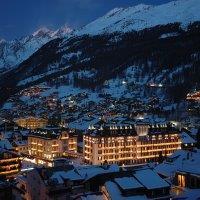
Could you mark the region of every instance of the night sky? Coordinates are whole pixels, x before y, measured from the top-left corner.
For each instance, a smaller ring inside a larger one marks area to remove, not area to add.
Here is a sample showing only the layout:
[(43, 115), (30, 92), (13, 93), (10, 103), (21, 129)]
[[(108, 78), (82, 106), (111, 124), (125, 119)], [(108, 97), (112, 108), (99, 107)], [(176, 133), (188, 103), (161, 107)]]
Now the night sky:
[(172, 0), (0, 0), (0, 38), (5, 38), (3, 39), (9, 40), (21, 37), (32, 33), (39, 28), (45, 26), (51, 29), (56, 29), (60, 27), (65, 24), (72, 28), (77, 28), (82, 26), (103, 15), (110, 10), (116, 7), (123, 7), (132, 6), (136, 5), (140, 3), (151, 4), (159, 4), (166, 3)]

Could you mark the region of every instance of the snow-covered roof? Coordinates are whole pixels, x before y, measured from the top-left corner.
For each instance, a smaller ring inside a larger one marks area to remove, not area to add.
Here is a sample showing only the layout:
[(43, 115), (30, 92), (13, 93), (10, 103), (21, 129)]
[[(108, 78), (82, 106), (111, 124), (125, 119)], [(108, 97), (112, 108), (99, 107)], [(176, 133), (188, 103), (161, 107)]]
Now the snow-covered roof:
[(116, 178), (114, 179), (117, 184), (123, 189), (125, 190), (128, 189), (142, 188), (143, 186), (133, 177), (124, 177), (120, 178)]
[(190, 131), (191, 134), (196, 136), (198, 132), (198, 129), (196, 128), (191, 128)]
[(76, 169), (79, 174), (86, 180), (87, 180), (99, 174), (103, 174), (113, 172), (119, 172), (119, 170), (120, 170), (118, 165), (114, 164), (112, 165), (110, 165), (106, 167), (104, 166), (93, 166), (77, 167)]
[(84, 194), (80, 196), (79, 199), (82, 200), (104, 200), (103, 195), (101, 194)]
[(150, 169), (146, 169), (144, 170), (140, 170), (136, 171), (136, 173), (134, 175), (140, 182), (143, 185), (148, 189), (152, 189), (159, 188), (169, 187), (170, 186), (169, 183), (168, 183), (160, 177), (157, 173)]
[(76, 167), (70, 170), (66, 171), (62, 170), (53, 172), (52, 176), (50, 178), (58, 181), (58, 183), (62, 184), (64, 181), (64, 179), (75, 180), (80, 180), (85, 181), (99, 174), (104, 174), (112, 172), (119, 172), (119, 168), (118, 165), (111, 165), (106, 167), (104, 166), (84, 166)]
[(13, 148), (11, 144), (7, 139), (2, 139), (4, 140), (0, 140), (0, 148), (7, 149), (12, 149)]
[(119, 188), (116, 183), (115, 183), (112, 181), (107, 181), (105, 184), (105, 186), (112, 200), (147, 200), (147, 197), (144, 195), (135, 195), (127, 197), (122, 196), (122, 194)]
[(183, 171), (196, 174), (200, 174), (200, 167), (199, 169), (200, 163), (200, 150), (198, 149), (194, 150), (196, 151), (190, 152), (192, 151), (183, 150), (179, 150), (172, 154), (167, 161), (165, 161), (157, 166), (156, 165), (155, 169), (157, 172), (158, 173), (164, 175), (168, 177), (173, 176), (175, 172), (179, 171)]
[(64, 183), (64, 179), (69, 179), (74, 181), (77, 180), (82, 180), (82, 177), (77, 173), (73, 170), (68, 170), (70, 171), (58, 171), (52, 174), (54, 175), (50, 176), (52, 177), (50, 178), (55, 180), (55, 178), (58, 182), (60, 184)]
[(181, 138), (182, 143), (185, 144), (193, 144), (197, 142), (190, 136), (185, 132), (181, 132), (180, 136)]
[(7, 139), (11, 138), (13, 134), (13, 131), (3, 131), (5, 132), (1, 132), (2, 138)]
[(14, 143), (18, 146), (22, 146), (27, 145), (27, 141), (25, 140), (23, 141), (17, 141)]

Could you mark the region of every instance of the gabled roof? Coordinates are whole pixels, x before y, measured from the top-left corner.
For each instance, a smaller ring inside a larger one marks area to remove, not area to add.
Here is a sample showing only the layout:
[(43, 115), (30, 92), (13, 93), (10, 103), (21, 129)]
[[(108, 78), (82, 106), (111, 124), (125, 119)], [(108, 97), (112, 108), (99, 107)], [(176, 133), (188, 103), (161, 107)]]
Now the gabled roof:
[(169, 183), (168, 183), (157, 174), (157, 173), (150, 169), (145, 169), (143, 170), (137, 170), (134, 175), (135, 178), (146, 188), (152, 190), (150, 189), (154, 189), (170, 187)]
[(120, 178), (115, 178), (114, 181), (119, 185), (117, 186), (122, 187), (120, 188), (124, 190), (135, 189), (140, 188), (144, 188), (144, 186), (140, 183), (133, 177), (124, 177)]
[(146, 195), (135, 195), (127, 197), (123, 196), (118, 186), (115, 182), (111, 181), (107, 181), (105, 184), (106, 190), (108, 191), (109, 195), (112, 200), (147, 200), (147, 199)]

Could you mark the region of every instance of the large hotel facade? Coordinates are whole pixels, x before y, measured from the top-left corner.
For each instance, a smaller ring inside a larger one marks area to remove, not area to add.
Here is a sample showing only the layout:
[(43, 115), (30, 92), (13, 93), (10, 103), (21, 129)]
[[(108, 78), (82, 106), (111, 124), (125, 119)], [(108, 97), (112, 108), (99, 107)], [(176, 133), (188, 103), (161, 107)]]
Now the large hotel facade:
[(35, 158), (36, 165), (37, 164), (44, 164), (52, 167), (52, 163), (54, 159), (59, 158), (63, 156), (72, 156), (77, 154), (77, 137), (76, 133), (72, 130), (66, 129), (63, 130), (58, 133), (55, 133), (55, 131), (48, 131), (43, 129), (42, 131), (36, 131), (31, 133), (28, 137), (28, 141), (29, 155)]
[(181, 148), (181, 141), (179, 136), (179, 132), (174, 128), (168, 125), (160, 125), (152, 126), (144, 124), (139, 125), (119, 126), (101, 126), (100, 128), (90, 127), (83, 137), (83, 145), (84, 159), (86, 163), (91, 164), (97, 165), (101, 165), (106, 163), (111, 164), (115, 163), (120, 165), (124, 164), (128, 164), (143, 163), (154, 161), (159, 161), (163, 156), (167, 156), (172, 154), (176, 150)]

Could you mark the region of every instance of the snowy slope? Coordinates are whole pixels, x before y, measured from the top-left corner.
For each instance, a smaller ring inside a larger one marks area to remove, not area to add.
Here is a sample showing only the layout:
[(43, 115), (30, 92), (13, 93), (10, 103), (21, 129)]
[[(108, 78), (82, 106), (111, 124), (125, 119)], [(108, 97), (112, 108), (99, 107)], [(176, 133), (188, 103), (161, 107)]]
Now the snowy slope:
[(58, 37), (62, 37), (71, 32), (73, 30), (65, 26), (55, 31), (52, 31), (45, 27), (38, 30), (31, 35), (30, 36), (22, 37), (22, 38), (11, 41), (0, 40), (0, 72), (2, 69), (2, 71), (10, 68), (14, 66), (15, 66), (28, 58), (42, 46), (51, 40)]
[[(182, 27), (186, 27), (190, 22), (200, 21), (200, 0), (178, 0), (166, 4), (155, 6), (140, 4), (136, 6), (132, 7), (124, 8), (116, 8), (107, 13), (106, 15), (94, 21), (80, 29), (76, 30), (68, 36), (79, 36), (85, 34), (89, 34), (94, 35), (106, 33), (121, 32), (137, 31), (156, 26), (157, 25), (163, 25), (171, 23), (180, 22)], [(0, 40), (0, 72), (10, 68), (20, 63), (25, 60), (42, 46), (54, 38), (61, 37), (71, 32), (71, 29), (65, 26), (55, 31), (52, 31), (46, 28), (42, 28), (35, 32), (31, 36), (23, 37), (23, 38), (11, 41)]]
[(155, 6), (141, 4), (134, 7), (124, 8), (116, 8), (107, 13), (106, 15), (94, 21), (82, 28), (76, 31), (75, 34), (79, 35), (86, 34), (96, 35), (97, 34), (117, 32), (128, 32), (133, 30), (137, 31), (152, 27), (159, 25), (163, 25), (171, 23), (180, 22), (183, 28), (191, 22), (198, 21), (200, 20), (200, 0), (179, 0), (177, 1), (173, 1), (166, 4)]

